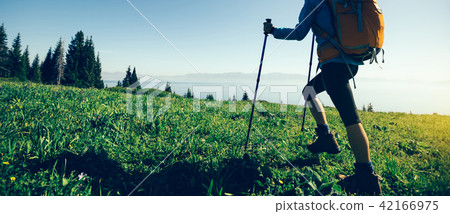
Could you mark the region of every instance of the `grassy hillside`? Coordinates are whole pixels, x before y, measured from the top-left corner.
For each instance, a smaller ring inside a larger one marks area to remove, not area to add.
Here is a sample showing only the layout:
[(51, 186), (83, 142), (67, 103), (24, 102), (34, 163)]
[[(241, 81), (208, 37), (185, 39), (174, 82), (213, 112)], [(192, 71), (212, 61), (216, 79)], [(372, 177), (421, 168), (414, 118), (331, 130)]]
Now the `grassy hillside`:
[[(353, 159), (345, 133), (345, 129), (335, 109), (326, 108), (331, 125), (343, 150), (339, 155), (312, 155), (306, 151), (306, 145), (314, 140), (314, 122), (308, 114), (306, 133), (300, 133), (302, 111), (296, 111), (296, 106), (289, 106), (286, 113), (280, 112), (280, 104), (262, 103), (267, 112), (255, 114), (251, 142), (251, 162), (242, 159), (248, 121), (250, 112), (242, 111), (250, 107), (250, 102), (236, 102), (236, 112), (230, 111), (234, 104), (226, 102), (219, 108), (206, 107), (207, 103), (201, 102), (201, 112), (193, 111), (194, 100), (172, 95), (170, 108), (151, 122), (126, 112), (126, 95), (117, 91), (50, 86), (0, 80), (0, 195), (127, 195), (151, 172), (151, 176), (136, 190), (135, 195), (346, 195), (335, 176), (339, 173), (352, 174)], [(450, 195), (449, 182), (449, 162), (450, 117), (435, 115), (415, 115), (400, 113), (374, 113), (360, 112), (362, 120), (371, 141), (372, 158), (377, 172), (383, 179), (382, 186), (385, 195)], [(163, 95), (154, 100), (154, 113), (158, 112), (167, 101)], [(294, 169), (279, 153), (293, 164)]]

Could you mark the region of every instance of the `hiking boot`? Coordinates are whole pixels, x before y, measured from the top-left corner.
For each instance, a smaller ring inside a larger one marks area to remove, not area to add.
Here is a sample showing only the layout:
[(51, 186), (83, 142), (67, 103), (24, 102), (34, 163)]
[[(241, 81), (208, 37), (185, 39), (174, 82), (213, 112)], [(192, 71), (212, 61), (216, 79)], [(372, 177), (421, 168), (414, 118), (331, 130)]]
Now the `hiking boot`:
[(329, 132), (325, 134), (319, 134), (317, 129), (316, 128), (316, 132), (318, 136), (317, 140), (314, 143), (307, 145), (307, 149), (312, 153), (316, 154), (317, 153), (327, 152), (329, 154), (337, 154), (341, 151), (339, 146), (333, 134)]
[(377, 196), (381, 196), (382, 194), (380, 183), (381, 178), (375, 173), (374, 172), (372, 173), (358, 173), (354, 175), (350, 176), (348, 176), (340, 174), (337, 176), (342, 180), (337, 183), (342, 186), (347, 193), (351, 194), (362, 195)]

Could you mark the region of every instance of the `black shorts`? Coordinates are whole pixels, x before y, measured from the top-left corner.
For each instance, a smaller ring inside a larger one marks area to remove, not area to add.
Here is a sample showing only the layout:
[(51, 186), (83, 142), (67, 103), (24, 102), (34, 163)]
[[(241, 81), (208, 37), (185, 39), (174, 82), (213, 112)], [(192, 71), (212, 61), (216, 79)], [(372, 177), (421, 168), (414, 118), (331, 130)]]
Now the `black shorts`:
[[(350, 79), (357, 74), (358, 70), (358, 66), (354, 65), (349, 65), (352, 72), (351, 74), (346, 64), (340, 63), (329, 63), (322, 66), (321, 72), (306, 85), (308, 86), (312, 86), (314, 90), (315, 94), (319, 94), (324, 91), (328, 93), (332, 101), (339, 112), (342, 119), (346, 127), (356, 124), (361, 123), (360, 117), (356, 107), (352, 91), (349, 82)], [(308, 96), (308, 100), (312, 98), (311, 96)]]

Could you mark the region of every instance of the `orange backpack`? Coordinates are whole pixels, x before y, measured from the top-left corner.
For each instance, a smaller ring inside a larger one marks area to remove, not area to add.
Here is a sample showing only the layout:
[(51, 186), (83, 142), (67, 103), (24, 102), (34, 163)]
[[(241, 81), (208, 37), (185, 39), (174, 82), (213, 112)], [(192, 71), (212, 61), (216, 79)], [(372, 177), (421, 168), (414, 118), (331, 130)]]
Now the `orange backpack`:
[(335, 23), (334, 23), (336, 34), (332, 36), (330, 33), (326, 32), (318, 26), (314, 26), (315, 32), (320, 36), (327, 39), (329, 43), (324, 45), (317, 51), (321, 62), (328, 60), (342, 54), (342, 52), (356, 60), (361, 61), (370, 60), (370, 63), (377, 61), (376, 56), (382, 49), (384, 38), (384, 20), (382, 11), (376, 0), (328, 0)]

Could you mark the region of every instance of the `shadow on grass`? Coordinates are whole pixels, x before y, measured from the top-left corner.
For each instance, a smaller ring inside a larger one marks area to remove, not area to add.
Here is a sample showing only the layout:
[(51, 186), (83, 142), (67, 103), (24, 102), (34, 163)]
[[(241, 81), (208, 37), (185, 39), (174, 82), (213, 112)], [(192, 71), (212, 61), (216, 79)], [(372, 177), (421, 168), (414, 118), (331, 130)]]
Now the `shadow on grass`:
[[(65, 174), (67, 178), (70, 173), (77, 175), (84, 173), (91, 178), (92, 191), (91, 195), (101, 195), (101, 193), (106, 194), (115, 195), (128, 189), (129, 187), (127, 183), (131, 178), (130, 174), (126, 173), (119, 162), (109, 159), (107, 153), (102, 149), (97, 149), (97, 152), (93, 149), (89, 149), (85, 154), (79, 155), (68, 152), (61, 153), (58, 156), (42, 162), (40, 161), (31, 161), (28, 165), (28, 169), (32, 174), (41, 171), (55, 169), (57, 170), (59, 174)], [(100, 191), (104, 189), (108, 191)]]
[[(195, 196), (218, 195), (246, 195), (259, 189), (263, 186), (264, 177), (260, 176), (259, 164), (250, 160), (236, 159), (226, 159), (216, 164), (217, 168), (202, 162), (195, 163), (179, 162), (167, 166), (163, 166), (150, 176), (132, 195), (137, 196), (141, 195), (160, 196)], [(92, 195), (127, 195), (147, 176), (149, 172), (143, 173), (132, 171), (125, 171), (119, 162), (110, 159), (107, 153), (102, 149), (90, 149), (85, 154), (79, 155), (68, 152), (63, 153), (54, 158), (42, 162), (37, 160), (29, 162), (27, 170), (33, 173), (46, 170), (56, 169), (59, 174), (64, 174), (67, 176), (72, 173), (76, 175), (83, 173), (87, 174), (91, 178)]]
[[(261, 176), (258, 168), (259, 166), (256, 162), (239, 159), (226, 159), (218, 163), (218, 167), (214, 168), (208, 165), (200, 163), (181, 163), (179, 162), (164, 168), (158, 173), (152, 174), (149, 178), (133, 195), (187, 196), (223, 195), (246, 195), (258, 189), (264, 178)], [(146, 177), (143, 174), (142, 178)]]

